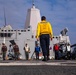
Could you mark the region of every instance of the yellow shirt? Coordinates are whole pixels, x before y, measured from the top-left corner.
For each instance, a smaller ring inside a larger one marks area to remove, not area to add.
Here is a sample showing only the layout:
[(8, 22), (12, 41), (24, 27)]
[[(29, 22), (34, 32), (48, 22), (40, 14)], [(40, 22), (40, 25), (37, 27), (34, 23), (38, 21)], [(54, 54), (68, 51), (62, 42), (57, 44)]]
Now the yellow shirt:
[(36, 38), (37, 38), (42, 34), (49, 34), (51, 38), (53, 37), (53, 33), (51, 24), (49, 22), (45, 21), (41, 21), (39, 24), (38, 22), (36, 34)]

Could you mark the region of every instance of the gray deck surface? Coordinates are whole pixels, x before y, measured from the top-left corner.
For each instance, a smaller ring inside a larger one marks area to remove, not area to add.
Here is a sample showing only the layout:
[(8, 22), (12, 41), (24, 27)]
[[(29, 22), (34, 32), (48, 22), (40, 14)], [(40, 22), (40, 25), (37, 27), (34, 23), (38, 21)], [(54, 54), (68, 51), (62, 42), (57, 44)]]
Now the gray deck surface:
[(76, 75), (76, 60), (50, 60), (46, 62), (44, 62), (40, 60), (39, 61), (33, 60), (28, 61), (24, 60), (20, 60), (16, 61), (12, 60), (8, 60), (4, 61), (0, 60), (0, 75)]

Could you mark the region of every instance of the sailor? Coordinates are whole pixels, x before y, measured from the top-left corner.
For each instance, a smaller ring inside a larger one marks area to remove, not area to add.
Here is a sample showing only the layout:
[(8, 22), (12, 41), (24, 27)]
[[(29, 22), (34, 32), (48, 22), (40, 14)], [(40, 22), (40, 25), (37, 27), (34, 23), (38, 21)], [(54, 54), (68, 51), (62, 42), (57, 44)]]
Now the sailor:
[(35, 50), (36, 60), (39, 60), (39, 58), (40, 46), (37, 44), (36, 43)]
[(29, 59), (30, 48), (27, 43), (26, 43), (24, 48), (26, 60), (30, 60)]
[(3, 56), (3, 60), (7, 59), (6, 58), (7, 47), (3, 42), (2, 44), (2, 48), (1, 49)]
[(19, 58), (19, 48), (17, 44), (15, 43), (13, 48), (14, 52), (15, 60), (18, 60)]
[(41, 22), (38, 23), (37, 28), (36, 35), (37, 41), (40, 40), (40, 43), (42, 50), (44, 58), (42, 61), (46, 61), (49, 60), (49, 47), (50, 39), (49, 39), (50, 37), (52, 41), (53, 34), (52, 27), (50, 23), (46, 21), (46, 17), (44, 16), (41, 17)]
[(69, 43), (68, 42), (66, 47), (67, 53), (67, 58), (70, 59), (71, 57), (71, 47)]
[(59, 47), (58, 43), (56, 43), (53, 48), (55, 52), (55, 59), (58, 60), (59, 58)]

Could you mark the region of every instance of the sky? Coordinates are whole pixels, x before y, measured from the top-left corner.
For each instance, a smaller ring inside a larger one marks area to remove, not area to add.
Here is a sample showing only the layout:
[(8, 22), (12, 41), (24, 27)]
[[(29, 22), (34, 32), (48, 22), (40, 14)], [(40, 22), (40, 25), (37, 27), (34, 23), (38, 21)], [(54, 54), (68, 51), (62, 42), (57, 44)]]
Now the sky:
[[(69, 31), (68, 31), (67, 35), (71, 36), (70, 37), (71, 43), (72, 44), (76, 43), (76, 0), (34, 0), (34, 3), (37, 9), (38, 8), (40, 11), (41, 16), (44, 16), (42, 15), (46, 16), (47, 20), (48, 21), (52, 24), (53, 30), (54, 35), (59, 35), (61, 30), (67, 27)], [(6, 19), (6, 23), (7, 25), (11, 25), (14, 29), (23, 29), (25, 25), (26, 16), (27, 12), (28, 9), (32, 7), (32, 2), (33, 0), (0, 0), (0, 27), (4, 26), (5, 25), (4, 18), (4, 10), (5, 8)]]

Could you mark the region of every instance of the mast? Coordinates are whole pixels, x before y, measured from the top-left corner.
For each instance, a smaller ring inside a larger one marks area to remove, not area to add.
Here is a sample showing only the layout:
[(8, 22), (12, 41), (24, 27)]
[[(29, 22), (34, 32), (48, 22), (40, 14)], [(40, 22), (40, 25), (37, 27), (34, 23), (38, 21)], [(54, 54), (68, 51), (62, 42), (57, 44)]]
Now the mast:
[[(5, 7), (3, 8), (4, 16), (4, 27), (6, 27), (6, 18), (5, 11)], [(6, 40), (5, 35), (6, 34), (3, 34), (3, 42), (4, 44)]]
[(32, 0), (32, 4), (34, 7), (34, 0)]
[(4, 12), (4, 26), (6, 26), (6, 17), (5, 12), (5, 8), (3, 8)]

